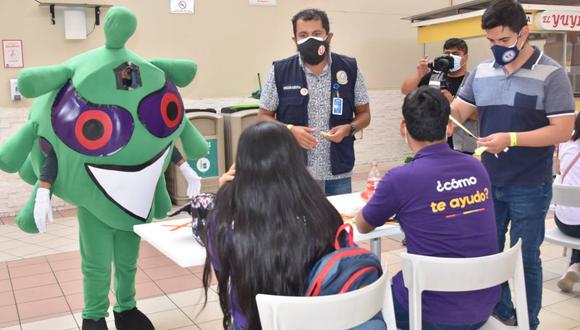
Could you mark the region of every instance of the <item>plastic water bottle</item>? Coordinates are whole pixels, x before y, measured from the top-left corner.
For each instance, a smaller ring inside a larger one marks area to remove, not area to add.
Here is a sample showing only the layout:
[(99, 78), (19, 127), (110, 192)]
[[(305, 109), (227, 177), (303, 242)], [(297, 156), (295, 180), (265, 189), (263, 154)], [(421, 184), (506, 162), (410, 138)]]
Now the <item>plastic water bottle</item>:
[(378, 169), (378, 162), (376, 161), (372, 161), (371, 165), (371, 169), (369, 173), (366, 188), (367, 196), (368, 200), (370, 200), (375, 191), (377, 187), (381, 177), (380, 173)]

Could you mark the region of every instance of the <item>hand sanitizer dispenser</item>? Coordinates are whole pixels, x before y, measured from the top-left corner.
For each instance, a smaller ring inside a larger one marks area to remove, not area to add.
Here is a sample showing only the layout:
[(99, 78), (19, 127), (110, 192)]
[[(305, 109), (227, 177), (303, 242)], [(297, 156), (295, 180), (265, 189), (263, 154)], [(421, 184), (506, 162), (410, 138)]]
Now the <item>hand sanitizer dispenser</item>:
[(10, 79), (10, 91), (11, 99), (14, 101), (19, 101), (23, 98), (22, 97), (18, 89), (18, 86), (17, 79)]

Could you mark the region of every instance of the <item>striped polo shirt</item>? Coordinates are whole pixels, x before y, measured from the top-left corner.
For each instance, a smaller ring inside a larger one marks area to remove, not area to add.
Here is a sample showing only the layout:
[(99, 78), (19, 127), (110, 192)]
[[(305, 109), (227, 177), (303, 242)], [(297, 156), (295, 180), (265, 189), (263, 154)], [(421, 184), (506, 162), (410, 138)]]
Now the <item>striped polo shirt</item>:
[[(559, 116), (574, 114), (575, 103), (570, 82), (566, 72), (557, 62), (534, 47), (534, 53), (526, 63), (513, 74), (506, 76), (503, 67), (491, 60), (479, 64), (473, 71), (458, 92), (457, 98), (478, 108), (480, 120), (480, 133), (482, 137), (499, 132), (522, 132), (534, 130), (549, 125), (549, 118)], [(490, 176), (492, 184), (497, 186), (518, 185), (522, 186), (541, 185), (552, 181), (552, 164), (553, 146), (548, 147), (512, 147), (506, 152), (499, 153), (497, 157), (489, 153), (484, 153), (482, 161)]]

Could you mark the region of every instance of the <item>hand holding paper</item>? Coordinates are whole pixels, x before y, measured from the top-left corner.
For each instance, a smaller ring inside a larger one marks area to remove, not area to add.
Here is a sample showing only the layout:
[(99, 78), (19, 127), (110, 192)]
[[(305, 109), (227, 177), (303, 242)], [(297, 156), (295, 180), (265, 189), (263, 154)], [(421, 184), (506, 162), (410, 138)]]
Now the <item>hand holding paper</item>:
[(477, 142), (478, 146), (483, 147), (487, 147), (486, 151), (491, 153), (496, 154), (509, 150), (510, 140), (509, 133), (495, 133), (488, 136), (479, 138)]

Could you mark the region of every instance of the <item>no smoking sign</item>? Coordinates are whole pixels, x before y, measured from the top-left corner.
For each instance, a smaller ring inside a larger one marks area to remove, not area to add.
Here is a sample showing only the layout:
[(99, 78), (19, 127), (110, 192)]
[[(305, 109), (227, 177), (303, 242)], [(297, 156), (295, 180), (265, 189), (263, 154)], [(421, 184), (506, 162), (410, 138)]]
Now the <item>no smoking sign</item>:
[(186, 14), (193, 14), (194, 12), (194, 0), (171, 0), (170, 3), (170, 7), (171, 13)]

